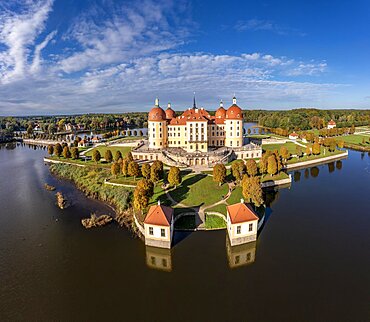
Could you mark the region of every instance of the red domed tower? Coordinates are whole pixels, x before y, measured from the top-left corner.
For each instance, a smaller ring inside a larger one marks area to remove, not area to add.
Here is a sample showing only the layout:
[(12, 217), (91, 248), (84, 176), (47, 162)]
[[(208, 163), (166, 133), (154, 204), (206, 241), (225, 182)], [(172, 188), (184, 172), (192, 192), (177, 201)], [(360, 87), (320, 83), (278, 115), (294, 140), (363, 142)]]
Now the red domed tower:
[(221, 99), (220, 105), (215, 114), (216, 119), (222, 119), (226, 118), (226, 110), (224, 109), (222, 100)]
[(243, 146), (243, 117), (242, 110), (237, 104), (235, 94), (233, 98), (233, 103), (226, 112), (225, 127), (226, 138), (225, 139), (225, 146), (235, 148)]
[(149, 148), (158, 149), (165, 148), (167, 140), (167, 125), (166, 114), (164, 110), (159, 106), (159, 101), (157, 97), (155, 101), (155, 105), (150, 111), (148, 117), (148, 130)]
[(175, 112), (171, 107), (171, 103), (168, 103), (167, 108), (165, 112), (166, 116), (166, 119), (170, 120), (176, 117), (176, 113)]

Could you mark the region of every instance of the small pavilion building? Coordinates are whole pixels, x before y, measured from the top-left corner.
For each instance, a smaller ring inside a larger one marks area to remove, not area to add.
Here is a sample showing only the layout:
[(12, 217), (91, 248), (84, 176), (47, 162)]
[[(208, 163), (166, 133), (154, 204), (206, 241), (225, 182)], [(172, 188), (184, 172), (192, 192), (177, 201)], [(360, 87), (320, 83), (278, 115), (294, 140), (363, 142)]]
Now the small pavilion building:
[(299, 135), (297, 133), (293, 132), (290, 134), (289, 135), (289, 139), (293, 140), (297, 140), (299, 137)]
[(327, 129), (331, 129), (336, 127), (336, 122), (335, 121), (331, 119), (328, 123), (327, 128)]
[(243, 199), (241, 199), (241, 202), (236, 204), (227, 206), (227, 229), (230, 241), (231, 246), (234, 246), (246, 243), (255, 241), (257, 239), (258, 223), (259, 218), (253, 210), (250, 205), (245, 204)]
[(174, 212), (173, 208), (161, 205), (159, 201), (158, 204), (159, 205), (151, 206), (146, 216), (144, 221), (145, 239), (145, 243), (147, 246), (151, 246), (163, 248), (171, 248), (173, 234), (174, 228)]

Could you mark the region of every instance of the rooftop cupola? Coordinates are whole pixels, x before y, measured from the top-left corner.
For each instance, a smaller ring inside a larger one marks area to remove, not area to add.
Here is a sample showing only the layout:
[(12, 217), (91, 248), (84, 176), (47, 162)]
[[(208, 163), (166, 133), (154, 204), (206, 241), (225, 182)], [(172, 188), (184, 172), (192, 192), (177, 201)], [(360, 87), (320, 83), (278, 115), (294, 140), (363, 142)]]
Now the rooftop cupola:
[(219, 108), (220, 107), (223, 107), (223, 101), (221, 99), (220, 104)]
[(159, 101), (158, 96), (155, 100), (155, 107), (159, 107)]
[(233, 105), (236, 105), (236, 98), (234, 93), (233, 100), (232, 101)]

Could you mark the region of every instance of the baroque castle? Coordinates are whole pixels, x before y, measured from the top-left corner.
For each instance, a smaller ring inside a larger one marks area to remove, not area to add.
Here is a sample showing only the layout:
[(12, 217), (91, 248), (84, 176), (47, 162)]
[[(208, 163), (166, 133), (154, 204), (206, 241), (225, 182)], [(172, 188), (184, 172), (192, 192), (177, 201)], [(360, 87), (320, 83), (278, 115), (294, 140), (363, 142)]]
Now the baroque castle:
[(133, 150), (133, 155), (136, 159), (143, 160), (161, 160), (167, 164), (184, 166), (195, 165), (211, 166), (213, 164), (220, 162), (227, 163), (236, 158), (240, 159), (259, 158), (262, 154), (262, 150), (260, 145), (248, 142), (243, 135), (243, 126), (244, 126), (242, 109), (237, 104), (235, 95), (232, 100), (232, 104), (229, 108), (225, 109), (221, 100), (220, 105), (213, 116), (203, 108), (198, 108), (194, 96), (193, 106), (185, 111), (177, 117), (169, 102), (166, 111), (160, 107), (158, 97), (155, 101), (155, 105), (150, 111), (148, 117), (148, 142), (144, 142), (141, 146)]

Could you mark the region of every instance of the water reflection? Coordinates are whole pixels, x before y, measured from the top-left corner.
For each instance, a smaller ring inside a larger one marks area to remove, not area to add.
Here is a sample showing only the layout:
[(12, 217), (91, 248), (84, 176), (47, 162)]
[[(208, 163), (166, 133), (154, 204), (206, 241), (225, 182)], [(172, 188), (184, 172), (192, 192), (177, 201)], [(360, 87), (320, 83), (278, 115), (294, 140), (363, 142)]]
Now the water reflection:
[(294, 182), (299, 182), (301, 177), (301, 172), (299, 171), (295, 171), (294, 174)]
[(227, 234), (226, 237), (226, 247), (228, 262), (230, 268), (235, 268), (251, 264), (255, 261), (256, 253), (256, 247), (257, 243), (256, 241), (243, 244), (235, 246), (231, 246), (230, 240), (229, 239)]
[(146, 246), (146, 263), (149, 268), (169, 272), (173, 271), (172, 270), (172, 254), (170, 249), (159, 248), (150, 246)]
[(336, 162), (336, 166), (337, 170), (341, 170), (342, 168), (342, 162), (343, 161), (339, 160)]
[(326, 165), (328, 165), (328, 169), (329, 173), (331, 173), (335, 171), (335, 166), (334, 162), (331, 162)]

